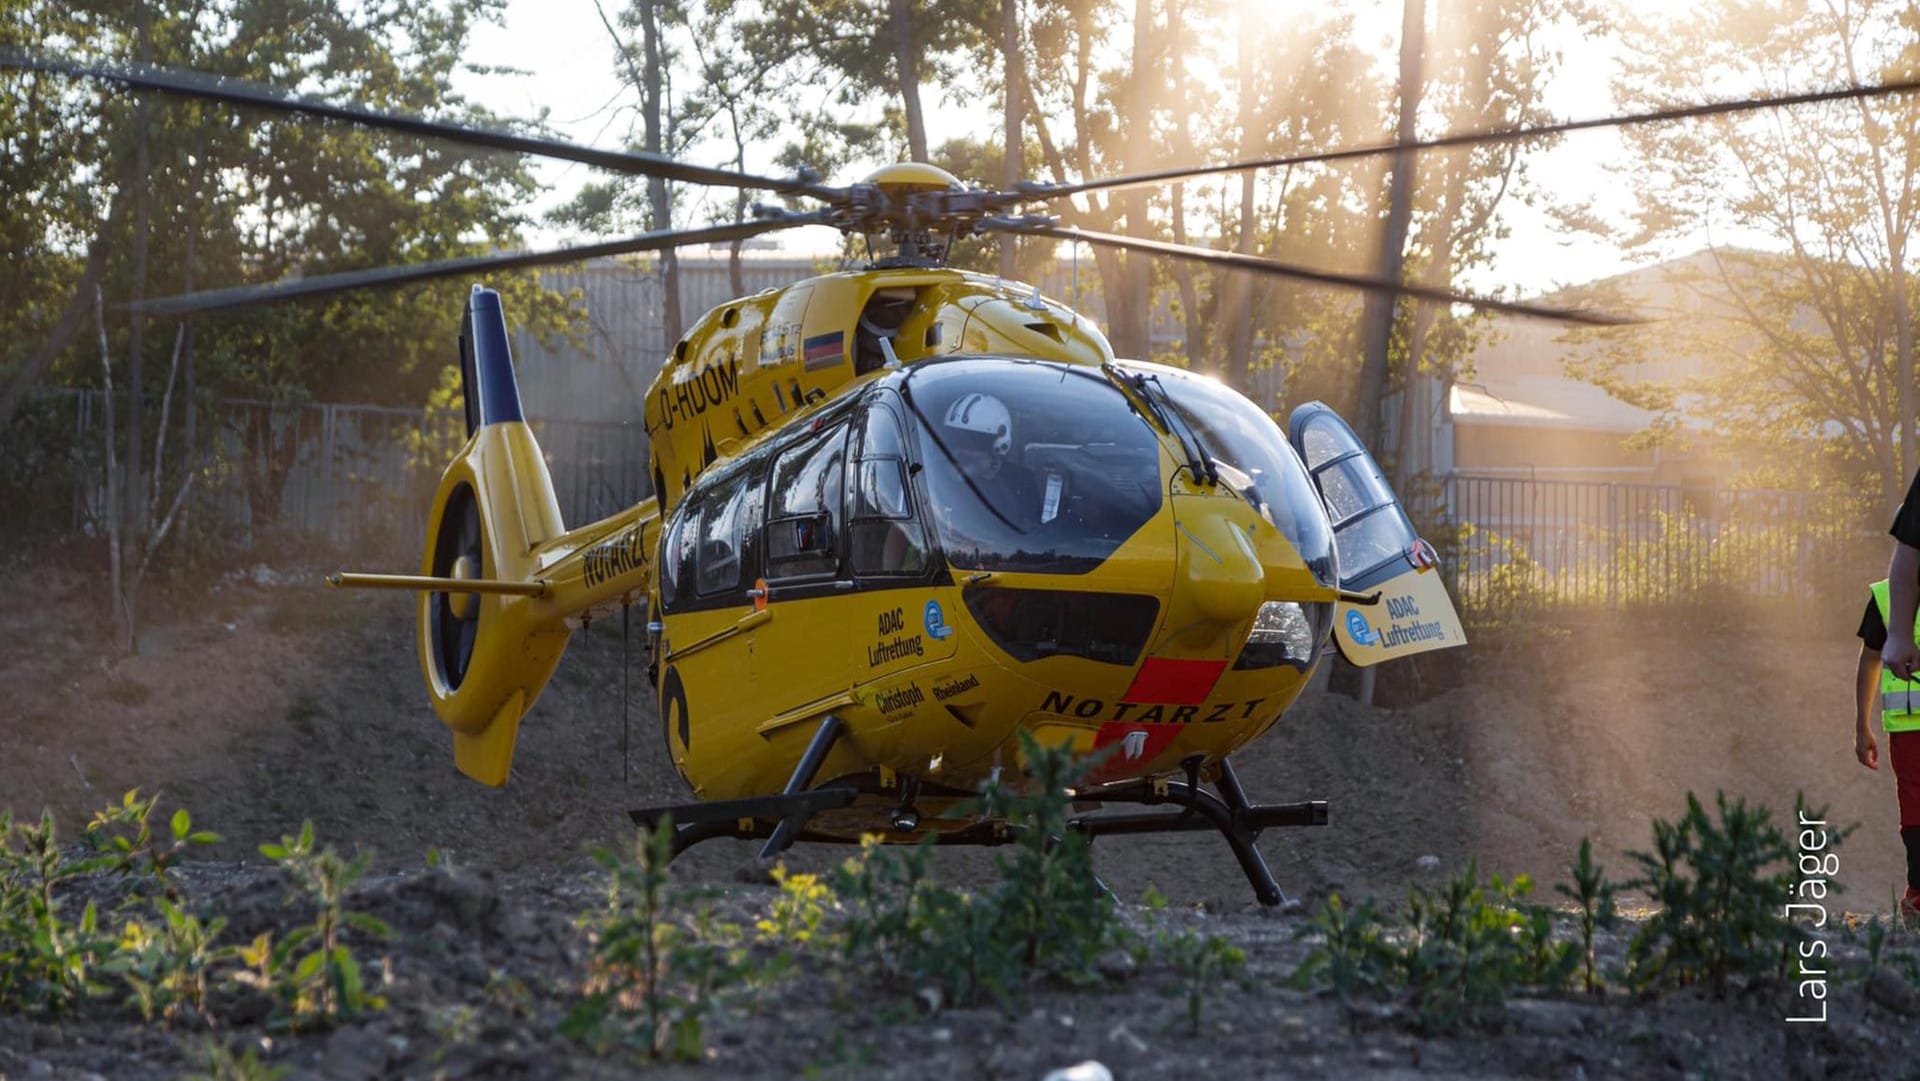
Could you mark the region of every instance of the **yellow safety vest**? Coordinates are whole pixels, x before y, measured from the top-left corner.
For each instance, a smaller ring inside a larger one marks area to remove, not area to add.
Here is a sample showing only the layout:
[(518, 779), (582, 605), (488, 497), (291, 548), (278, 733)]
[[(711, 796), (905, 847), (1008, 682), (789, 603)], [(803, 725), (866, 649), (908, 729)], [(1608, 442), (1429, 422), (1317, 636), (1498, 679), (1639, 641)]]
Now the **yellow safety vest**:
[[(1883, 728), (1889, 733), (1903, 731), (1920, 730), (1920, 681), (1902, 680), (1883, 666), (1881, 672), (1881, 705)], [(1870, 586), (1870, 591), (1884, 624), (1888, 625), (1888, 634), (1892, 633), (1889, 615), (1889, 580), (1883, 579)], [(1920, 643), (1920, 616), (1916, 616), (1915, 640)]]

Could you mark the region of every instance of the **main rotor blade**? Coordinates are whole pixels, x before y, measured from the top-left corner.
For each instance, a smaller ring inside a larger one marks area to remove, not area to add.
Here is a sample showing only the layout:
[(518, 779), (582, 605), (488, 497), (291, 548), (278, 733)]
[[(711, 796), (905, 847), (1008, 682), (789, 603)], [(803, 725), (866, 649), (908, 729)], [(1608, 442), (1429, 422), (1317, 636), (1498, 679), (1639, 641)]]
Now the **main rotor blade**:
[(1631, 325), (1643, 321), (1636, 318), (1589, 310), (1563, 308), (1471, 295), (1431, 286), (1289, 264), (1248, 255), (1078, 229), (989, 222), (981, 223), (981, 229), (1073, 241), (1177, 258), (1214, 266), (1383, 294), (1398, 294), (1441, 303), (1457, 304), (1524, 317), (1595, 326)]
[(1477, 129), (1453, 133), (1426, 140), (1374, 143), (1344, 149), (1246, 160), (1219, 165), (1151, 171), (1065, 185), (1033, 185), (1028, 189), (1032, 199), (1056, 199), (1087, 192), (1164, 185), (1212, 175), (1361, 158), (1405, 150), (1416, 151), (1516, 141), (1569, 132), (1635, 125), (1861, 98), (1877, 97), (1920, 91), (1920, 77), (1891, 83), (1672, 107), (1647, 112), (1507, 129)]
[(275, 283), (234, 287), (151, 299), (125, 306), (126, 310), (160, 316), (185, 316), (377, 286), (390, 286), (441, 278), (582, 261), (602, 257), (707, 243), (724, 243), (817, 222), (809, 219), (747, 222), (697, 229), (650, 232), (619, 240), (533, 252), (519, 252), (459, 258), (421, 264), (393, 266), (332, 274)]
[(689, 183), (765, 190), (783, 194), (835, 199), (839, 190), (794, 179), (772, 178), (688, 164), (645, 152), (601, 149), (492, 128), (451, 123), (297, 96), (287, 91), (244, 80), (145, 64), (83, 63), (11, 49), (0, 49), (0, 67), (49, 72), (113, 82), (139, 89), (349, 122), (358, 125), (491, 148), (573, 161), (616, 172), (652, 176)]

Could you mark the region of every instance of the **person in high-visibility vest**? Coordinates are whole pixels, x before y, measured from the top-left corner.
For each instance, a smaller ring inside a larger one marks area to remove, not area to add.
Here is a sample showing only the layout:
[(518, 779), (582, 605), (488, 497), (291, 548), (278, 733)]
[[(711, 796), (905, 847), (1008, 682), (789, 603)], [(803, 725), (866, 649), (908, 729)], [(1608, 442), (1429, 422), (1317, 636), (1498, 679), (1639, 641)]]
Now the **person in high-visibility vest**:
[[(1888, 647), (1891, 600), (1888, 579), (1872, 584), (1870, 597), (1858, 633), (1863, 643), (1857, 666), (1855, 693), (1856, 707), (1855, 756), (1867, 769), (1879, 769), (1879, 748), (1872, 730), (1872, 717), (1877, 705), (1896, 782), (1902, 838), (1907, 856), (1907, 888), (1900, 905), (1902, 916), (1920, 919), (1920, 680), (1908, 681), (1882, 665), (1882, 653)], [(1909, 623), (1905, 636), (1920, 642), (1920, 627)]]

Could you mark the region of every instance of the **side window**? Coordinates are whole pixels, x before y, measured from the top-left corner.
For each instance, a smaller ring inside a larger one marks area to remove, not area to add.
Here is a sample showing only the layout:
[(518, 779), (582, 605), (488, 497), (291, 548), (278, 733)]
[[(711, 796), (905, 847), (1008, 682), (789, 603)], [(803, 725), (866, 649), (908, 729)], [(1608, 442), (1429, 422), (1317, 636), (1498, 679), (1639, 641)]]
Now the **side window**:
[(696, 558), (697, 570), (697, 592), (703, 596), (734, 591), (740, 588), (742, 576), (742, 562), (747, 523), (749, 494), (753, 490), (744, 471), (701, 496), (702, 511), (698, 522), (699, 540)]
[(861, 575), (919, 575), (929, 567), (929, 551), (921, 524), (914, 519), (900, 422), (895, 411), (878, 401), (869, 407), (862, 422), (858, 457), (849, 473), (848, 511), (851, 562), (855, 573)]
[(699, 504), (685, 504), (680, 510), (662, 547), (661, 579), (662, 583), (662, 604), (669, 607), (693, 595), (695, 554), (701, 529)]
[(821, 436), (786, 449), (775, 461), (770, 479), (766, 556), (768, 578), (780, 578), (830, 574), (839, 570), (839, 509), (845, 470), (846, 425), (840, 423)]

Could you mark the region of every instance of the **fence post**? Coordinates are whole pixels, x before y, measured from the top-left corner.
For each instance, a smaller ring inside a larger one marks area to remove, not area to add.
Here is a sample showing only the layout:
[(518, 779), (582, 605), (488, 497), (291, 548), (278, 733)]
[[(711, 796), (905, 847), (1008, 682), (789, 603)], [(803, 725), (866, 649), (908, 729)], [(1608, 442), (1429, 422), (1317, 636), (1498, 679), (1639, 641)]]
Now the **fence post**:
[(1616, 483), (1608, 482), (1608, 516), (1607, 605), (1610, 612), (1618, 611), (1619, 604), (1618, 591), (1618, 568), (1621, 556), (1620, 547), (1618, 513), (1618, 491)]

